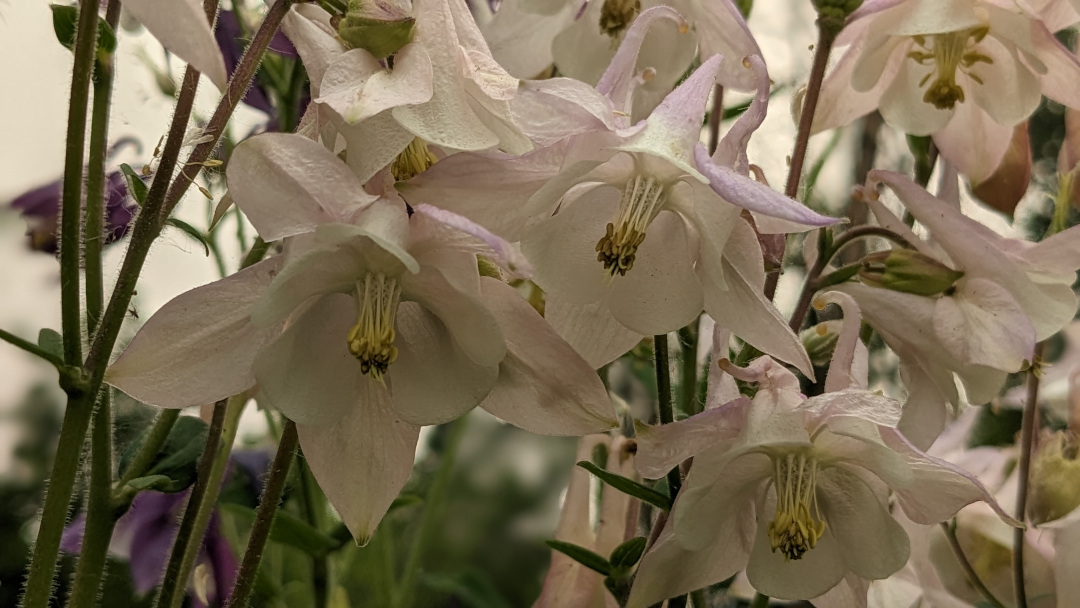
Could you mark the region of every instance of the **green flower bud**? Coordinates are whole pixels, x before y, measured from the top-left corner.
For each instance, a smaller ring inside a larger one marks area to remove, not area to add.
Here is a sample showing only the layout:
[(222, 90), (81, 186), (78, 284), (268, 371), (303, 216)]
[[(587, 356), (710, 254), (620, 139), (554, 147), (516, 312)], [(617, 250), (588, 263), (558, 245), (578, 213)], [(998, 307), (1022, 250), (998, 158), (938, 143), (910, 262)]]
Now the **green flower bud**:
[(378, 0), (349, 0), (348, 11), (338, 25), (338, 35), (353, 48), (363, 48), (377, 58), (382, 58), (394, 54), (413, 39), (415, 19), (407, 15), (398, 8)]
[(863, 0), (812, 0), (819, 16), (817, 22), (820, 28), (834, 38), (843, 28), (847, 17), (861, 6)]
[(1032, 462), (1029, 493), (1028, 515), (1036, 526), (1064, 517), (1080, 506), (1080, 460), (1078, 454), (1080, 447), (1076, 437), (1062, 431), (1058, 431), (1043, 441)]
[(865, 285), (925, 296), (933, 296), (950, 290), (965, 273), (950, 268), (932, 258), (910, 249), (892, 249), (892, 250), (871, 254), (863, 258), (858, 273), (860, 279)]
[(842, 322), (838, 320), (834, 321), (825, 321), (800, 332), (800, 339), (814, 367), (824, 367), (830, 362), (835, 348)]

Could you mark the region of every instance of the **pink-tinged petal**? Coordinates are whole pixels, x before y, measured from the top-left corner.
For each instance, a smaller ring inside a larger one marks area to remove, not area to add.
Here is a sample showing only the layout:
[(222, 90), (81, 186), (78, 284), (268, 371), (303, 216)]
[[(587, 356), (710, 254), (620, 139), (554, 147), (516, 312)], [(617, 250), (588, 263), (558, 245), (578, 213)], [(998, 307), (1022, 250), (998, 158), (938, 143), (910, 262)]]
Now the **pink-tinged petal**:
[(394, 413), (390, 404), (390, 387), (369, 380), (362, 383), (361, 391), (354, 395), (355, 403), (346, 416), (333, 425), (298, 425), (297, 429), (304, 457), (317, 481), (359, 545), (369, 542), (379, 523), (411, 474), (419, 428), (402, 421)]
[(879, 109), (885, 121), (892, 126), (912, 135), (929, 135), (941, 130), (947, 125), (954, 114), (953, 110), (940, 110), (923, 100), (924, 90), (917, 85), (930, 68), (919, 66), (911, 61), (905, 61), (899, 67), (895, 77), (882, 94), (880, 100)]
[(466, 217), (510, 241), (520, 240), (527, 221), (526, 212), (529, 199), (551, 179), (559, 173), (565, 153), (564, 146), (556, 146), (538, 149), (517, 158), (497, 153), (463, 153), (451, 155), (412, 179), (397, 185), (403, 196), (414, 208), (424, 205), (433, 205)]
[[(552, 550), (550, 566), (546, 575), (540, 595), (532, 608), (564, 608), (570, 606), (591, 606), (596, 600), (603, 601), (602, 575), (586, 567), (559, 551)], [(594, 546), (596, 536), (592, 529), (590, 513), (591, 493), (591, 474), (580, 467), (574, 467), (564, 499), (558, 526), (555, 533), (555, 539), (589, 548)], [(609, 445), (609, 438), (602, 435), (590, 435), (579, 439), (575, 461), (590, 460), (596, 445)]]
[(432, 98), (432, 68), (430, 60), (422, 46), (414, 43), (405, 46), (394, 55), (394, 66), (392, 70), (384, 69), (379, 62), (364, 49), (352, 49), (336, 59), (326, 71), (320, 87), (321, 95), (314, 101), (327, 105), (335, 111), (349, 124), (356, 124), (390, 108), (427, 102)]
[[(868, 594), (870, 590), (870, 581), (850, 572), (849, 571), (837, 585), (824, 594), (809, 601), (817, 608), (866, 608), (868, 604)], [(882, 606), (895, 606), (892, 604), (882, 604)], [(912, 604), (905, 604), (909, 608)]]
[[(1011, 127), (1028, 118), (1034, 111), (1041, 100), (1041, 84), (1038, 77), (1017, 55), (1024, 50), (1016, 48), (1011, 40), (1006, 43), (992, 36), (987, 36), (979, 45), (979, 52), (987, 56), (993, 63), (981, 64), (976, 74), (990, 85), (981, 85), (969, 76), (958, 71), (957, 83), (970, 95), (969, 101), (982, 108), (996, 122)], [(1030, 18), (998, 9), (991, 11), (991, 30), (997, 25), (994, 21), (997, 15), (1008, 15), (1008, 19), (1015, 19), (1020, 27), (1030, 27)], [(997, 94), (1002, 82), (1008, 82), (1010, 87), (1015, 87), (1013, 95), (1004, 96)]]
[(658, 20), (651, 27), (641, 46), (636, 67), (639, 76), (635, 80), (637, 86), (633, 89), (631, 113), (629, 117), (630, 124), (635, 124), (644, 119), (651, 113), (683, 78), (698, 55), (697, 37), (691, 34), (680, 24), (670, 20)]
[[(756, 235), (748, 223), (740, 218), (741, 210), (718, 196), (708, 185), (695, 181), (687, 180), (673, 188), (670, 197), (674, 208), (692, 209), (693, 214), (683, 212), (697, 233), (699, 242), (699, 257), (697, 268), (703, 277), (703, 285), (706, 280), (721, 289), (726, 289), (726, 281), (724, 275), (724, 257), (728, 243), (733, 237), (733, 233), (738, 232), (740, 245), (747, 245), (752, 239), (758, 252), (758, 262), (762, 263), (761, 279), (764, 285), (763, 264)], [(752, 257), (754, 252), (748, 252)]]
[(945, 428), (949, 398), (940, 391), (934, 380), (918, 363), (902, 361), (900, 368), (901, 378), (909, 393), (902, 409), (902, 417), (896, 428), (918, 449), (927, 451)]
[[(1023, 260), (1034, 267), (1035, 272), (1046, 275), (1045, 279), (1038, 277), (1033, 277), (1037, 282), (1054, 283), (1071, 283), (1076, 270), (1080, 267), (1080, 228), (1072, 227), (1047, 238), (1026, 248), (1020, 255)], [(1032, 269), (1028, 269), (1029, 276), (1033, 274)]]
[(301, 4), (293, 6), (286, 15), (282, 24), (282, 29), (296, 48), (310, 79), (312, 97), (318, 97), (320, 93), (319, 84), (331, 62), (345, 50), (336, 37), (334, 28), (330, 24), (330, 16), (323, 8), (310, 4)]
[[(815, 547), (798, 560), (787, 560), (782, 553), (772, 551), (768, 531), (768, 523), (775, 510), (775, 498), (770, 491), (770, 499), (764, 502), (764, 508), (759, 508), (757, 532), (746, 570), (751, 585), (760, 592), (773, 598), (788, 600), (795, 599), (805, 599), (820, 596), (842, 580), (847, 570), (846, 561), (831, 525), (827, 526), (823, 535), (817, 542)], [(819, 473), (819, 485), (825, 481)]]
[[(703, 308), (702, 288), (693, 267), (692, 244), (686, 226), (676, 213), (662, 211), (649, 226), (645, 239), (638, 248), (633, 266), (625, 275), (613, 278), (608, 302), (612, 315), (626, 327), (644, 335), (656, 335), (678, 330), (695, 320)], [(603, 267), (594, 257), (591, 261), (598, 267)]]
[(1000, 164), (1009, 146), (1013, 133), (1013, 127), (996, 123), (982, 108), (972, 104), (959, 104), (952, 118), (942, 130), (934, 134), (933, 139), (943, 157), (955, 165), (958, 171), (976, 183), (988, 178)]
[(737, 438), (744, 426), (748, 408), (751, 404), (750, 400), (743, 397), (688, 418), (674, 423), (657, 426), (638, 423), (636, 437), (639, 445), (635, 463), (638, 471), (646, 478), (658, 479), (687, 459), (709, 448), (723, 447)]
[(262, 403), (279, 411), (299, 424), (323, 425), (334, 424), (357, 405), (356, 398), (363, 389), (364, 379), (359, 361), (349, 352), (347, 336), (350, 328), (356, 321), (356, 305), (352, 298), (342, 294), (331, 294), (322, 298), (296, 320), (275, 340), (264, 348), (254, 360), (253, 371), (258, 382)]
[(365, 183), (392, 162), (414, 139), (415, 135), (400, 124), (395, 118), (391, 111), (379, 114), (356, 125), (348, 125), (335, 117), (336, 127), (347, 143), (346, 163), (360, 183)]
[(533, 263), (536, 283), (547, 292), (571, 303), (584, 305), (600, 301), (610, 290), (612, 282), (610, 274), (597, 259), (596, 244), (605, 234), (605, 226), (615, 219), (621, 193), (614, 188), (602, 187), (592, 191), (560, 210), (558, 214), (537, 224), (524, 237), (521, 244), (525, 256)]
[(1058, 607), (1071, 606), (1080, 604), (1080, 577), (1073, 575), (1062, 576), (1061, 573), (1073, 573), (1080, 572), (1080, 525), (1074, 523), (1073, 525), (1059, 530), (1054, 531), (1055, 555), (1053, 564), (1054, 570), (1058, 575), (1056, 584)]
[(628, 115), (632, 113), (632, 94), (635, 86), (636, 68), (641, 46), (654, 22), (660, 19), (670, 20), (676, 23), (682, 31), (688, 31), (689, 26), (684, 18), (675, 10), (666, 6), (656, 6), (643, 11), (634, 21), (623, 37), (618, 49), (596, 87), (597, 91), (611, 99), (616, 110)]
[(540, 14), (528, 11), (525, 3), (510, 0), (501, 4), (492, 21), (483, 26), (485, 37), (490, 45), (492, 56), (512, 75), (522, 79), (536, 77), (553, 63), (552, 42), (554, 37), (572, 23), (576, 6), (571, 2), (554, 3), (560, 8), (553, 14)]
[[(601, 3), (585, 2), (575, 2), (575, 9), (584, 5), (572, 24), (553, 38), (551, 42), (554, 63), (560, 74), (592, 85), (600, 80), (616, 52), (617, 39), (604, 34), (599, 35), (599, 21), (602, 7)], [(633, 69), (633, 64), (625, 69)], [(630, 114), (628, 109), (624, 114)]]
[(714, 538), (729, 541), (733, 561), (741, 561), (734, 568), (741, 568), (750, 549), (754, 527), (753, 505), (756, 498), (770, 482), (773, 472), (771, 461), (765, 454), (750, 452), (744, 447), (730, 450), (718, 449), (708, 450), (695, 456), (694, 464), (671, 512), (675, 536), (680, 546), (693, 551), (705, 550)]
[(808, 226), (821, 226), (834, 225), (843, 221), (843, 218), (834, 218), (818, 214), (799, 202), (789, 198), (765, 185), (727, 167), (714, 164), (703, 145), (699, 143), (695, 146), (694, 159), (698, 170), (707, 177), (712, 190), (730, 204), (758, 213), (787, 220)]
[(593, 131), (615, 130), (616, 118), (610, 101), (586, 83), (575, 79), (560, 77), (543, 80), (522, 82), (518, 91), (510, 106), (514, 119), (521, 131), (542, 147), (556, 144), (559, 140), (572, 135)]
[(431, 252), (428, 259), (440, 255), (440, 260), (424, 259), (425, 263), (417, 274), (402, 276), (401, 281), (403, 301), (415, 301), (437, 317), (449, 332), (457, 346), (474, 363), (481, 366), (496, 366), (506, 356), (506, 348), (498, 323), (482, 301), (477, 263), (474, 254), (444, 250)]
[(581, 305), (568, 302), (553, 294), (549, 294), (546, 301), (545, 314), (547, 320), (561, 337), (565, 340), (596, 370), (631, 350), (644, 336), (627, 328), (615, 320), (605, 302)]
[(691, 0), (689, 13), (693, 16), (701, 56), (706, 58), (718, 54), (727, 59), (720, 74), (720, 80), (724, 87), (744, 91), (753, 91), (757, 85), (755, 73), (742, 67), (742, 59), (752, 55), (761, 56), (761, 51), (741, 13), (731, 0)]
[(1046, 66), (1046, 72), (1040, 76), (1042, 93), (1046, 96), (1062, 104), (1072, 108), (1080, 108), (1080, 93), (1075, 85), (1080, 77), (1080, 60), (1057, 40), (1050, 32), (1043, 23), (1032, 19), (1031, 26), (1032, 41), (1038, 53), (1038, 57)]
[[(1012, 218), (1016, 208), (1025, 195), (1031, 182), (1033, 161), (1031, 147), (1028, 122), (1024, 121), (1014, 127), (1013, 137), (999, 165), (992, 174), (982, 181), (971, 185), (972, 194), (993, 208)], [(955, 195), (955, 200), (959, 200), (956, 177), (949, 181), (952, 188), (950, 196)], [(945, 194), (939, 191), (938, 196), (946, 199)]]
[(477, 365), (466, 355), (444, 323), (428, 310), (413, 302), (402, 302), (398, 310), (396, 325), (398, 357), (391, 365), (388, 374), (393, 380), (392, 398), (394, 412), (403, 419), (414, 424), (426, 425), (443, 423), (457, 418), (471, 410), (485, 398), (495, 385), (499, 371), (498, 365)]
[[(771, 82), (763, 59), (757, 55), (750, 55), (739, 61), (739, 68), (751, 74), (756, 82), (756, 92), (749, 106), (730, 129), (718, 143), (716, 150), (712, 157), (713, 164), (734, 169), (738, 174), (749, 175), (749, 163), (747, 155), (747, 147), (751, 136), (760, 126), (766, 117), (770, 96)], [(700, 167), (706, 163), (695, 148), (695, 160), (699, 170), (709, 175)], [(722, 68), (726, 68), (731, 61), (724, 61)]]
[(903, 457), (911, 476), (910, 481), (894, 485), (895, 475), (890, 467), (870, 468), (877, 463), (867, 462), (867, 468), (883, 479), (894, 490), (899, 504), (909, 518), (916, 523), (935, 524), (950, 518), (963, 507), (977, 501), (986, 502), (1006, 523), (1018, 527), (1023, 526), (1003, 510), (985, 488), (973, 475), (946, 461), (926, 454), (915, 448), (905, 437), (895, 430), (882, 428), (881, 438), (890, 450)]
[[(496, 99), (490, 95), (484, 94), (480, 86), (473, 80), (465, 80), (465, 89), (470, 95), (465, 99), (483, 125), (499, 138), (498, 149), (510, 154), (519, 155), (531, 151), (535, 146), (528, 136), (521, 132), (515, 121), (515, 117), (509, 100)], [(514, 85), (513, 92), (516, 97), (517, 81), (513, 80)]]
[(516, 248), (506, 241), (485, 228), (462, 215), (426, 204), (421, 204), (413, 207), (414, 213), (427, 217), (446, 226), (478, 239), (490, 248), (490, 252), (494, 254), (495, 260), (515, 277), (520, 278), (529, 278), (532, 274), (531, 265)]
[[(908, 535), (880, 502), (874, 491), (858, 476), (839, 467), (824, 469), (818, 476), (818, 499), (829, 530), (836, 540), (849, 570), (860, 577), (868, 579), (883, 579), (901, 569), (908, 560), (910, 551)], [(813, 559), (816, 548), (806, 554), (803, 559)]]
[(250, 312), (281, 267), (281, 257), (274, 257), (221, 280), (189, 291), (170, 301), (148, 320), (118, 359), (106, 370), (106, 382), (139, 400), (159, 407), (180, 408), (207, 404), (245, 391), (256, 382), (250, 367), (259, 349), (280, 330), (276, 327), (258, 327), (250, 321)]
[(618, 425), (607, 391), (590, 364), (574, 351), (512, 287), (500, 281), (485, 277), (480, 280), (484, 301), (498, 321), (506, 342), (507, 355), (499, 365), (499, 377), (494, 389), (480, 405), (499, 418), (531, 432), (550, 435), (581, 435), (611, 430)]
[(231, 196), (267, 242), (306, 232), (323, 223), (348, 221), (378, 198), (363, 191), (362, 184), (337, 157), (320, 144), (302, 136), (282, 133), (266, 133), (246, 140), (237, 146), (230, 158), (227, 173)]
[[(864, 389), (846, 389), (833, 392), (827, 392), (817, 396), (811, 397), (794, 409), (805, 413), (813, 420), (828, 425), (831, 421), (849, 418), (869, 422), (875, 425), (890, 427), (896, 427), (901, 418), (901, 405), (898, 401)], [(813, 433), (815, 429), (808, 425), (807, 430)]]
[(177, 0), (162, 4), (154, 0), (128, 0), (123, 7), (153, 34), (167, 50), (173, 53), (207, 76), (220, 91), (225, 92), (228, 79), (224, 59), (211, 29), (202, 3), (197, 0)]
[(1006, 289), (988, 279), (970, 278), (961, 281), (954, 295), (939, 298), (936, 302), (933, 315), (934, 329), (941, 343), (952, 356), (963, 364), (983, 365), (1011, 372), (1019, 371), (1025, 364), (1032, 361), (1036, 339), (1034, 328), (1019, 305)]
[(856, 360), (859, 346), (862, 344), (859, 335), (861, 328), (862, 315), (859, 306), (851, 296), (841, 292), (831, 291), (818, 296), (814, 303), (820, 311), (827, 304), (834, 304), (841, 308), (843, 315), (843, 322), (830, 363), (825, 385), (825, 392), (829, 393), (853, 387), (867, 388), (867, 372), (864, 359), (861, 369)]
[(877, 108), (885, 89), (891, 82), (893, 76), (899, 68), (899, 63), (905, 59), (903, 53), (897, 53), (898, 59), (893, 59), (892, 48), (883, 49), (883, 56), (888, 59), (876, 74), (872, 71), (867, 72), (873, 76), (874, 84), (864, 92), (853, 88), (856, 70), (860, 67), (865, 40), (857, 40), (845, 53), (824, 80), (813, 122), (812, 133), (818, 133), (849, 124), (858, 118), (867, 114)]

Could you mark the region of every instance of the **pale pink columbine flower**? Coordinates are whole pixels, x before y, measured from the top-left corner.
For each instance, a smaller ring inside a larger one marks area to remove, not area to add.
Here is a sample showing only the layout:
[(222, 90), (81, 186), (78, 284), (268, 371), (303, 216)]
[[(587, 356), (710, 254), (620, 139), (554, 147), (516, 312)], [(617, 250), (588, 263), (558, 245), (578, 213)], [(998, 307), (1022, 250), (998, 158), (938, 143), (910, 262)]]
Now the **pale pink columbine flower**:
[(633, 106), (633, 117), (645, 117), (678, 82), (698, 55), (704, 59), (719, 54), (732, 59), (732, 63), (722, 68), (721, 82), (727, 87), (748, 91), (757, 88), (753, 75), (737, 64), (743, 57), (762, 54), (742, 16), (731, 0), (675, 0), (669, 1), (605, 0), (585, 3), (579, 0), (508, 0), (501, 3), (491, 22), (482, 27), (495, 57), (512, 74), (521, 78), (534, 78), (553, 63), (562, 75), (593, 85), (598, 83), (638, 14), (654, 6), (669, 5), (686, 18), (692, 32), (687, 36), (672, 22), (657, 23), (645, 37), (635, 68), (639, 73), (649, 68), (652, 72), (650, 80), (643, 84)]
[(138, 399), (160, 407), (179, 408), (208, 403), (258, 387), (260, 401), (297, 422), (301, 445), (314, 475), (356, 539), (365, 543), (411, 472), (419, 426), (450, 421), (480, 405), (498, 417), (526, 429), (547, 434), (587, 434), (617, 426), (606, 391), (591, 367), (557, 336), (515, 290), (502, 281), (478, 275), (478, 252), (519, 272), (528, 266), (501, 240), (461, 217), (423, 205), (410, 209), (396, 195), (372, 196), (338, 158), (315, 142), (297, 135), (266, 134), (244, 141), (233, 153), (227, 173), (233, 198), (266, 240), (285, 239), (285, 252), (227, 278), (180, 295), (152, 317), (108, 371), (106, 381)]
[(976, 184), (989, 177), (1000, 163), (1013, 136), (1013, 127), (1031, 115), (1044, 95), (1067, 106), (1080, 108), (1080, 90), (1074, 84), (1080, 77), (1080, 63), (1036, 16), (1022, 9), (1019, 3), (1001, 0), (880, 0), (865, 3), (853, 14), (838, 43), (850, 46), (825, 82), (813, 129), (820, 131), (843, 125), (877, 108), (889, 124), (909, 135), (931, 135), (941, 154)]
[(282, 26), (308, 67), (313, 87), (313, 113), (318, 113), (317, 128), (325, 128), (329, 122), (349, 143), (347, 161), (361, 181), (366, 181), (398, 156), (415, 140), (449, 150), (473, 150), (498, 149), (518, 155), (532, 149), (532, 143), (516, 126), (509, 107), (519, 83), (496, 63), (463, 0), (415, 0), (410, 14), (415, 20), (413, 40), (394, 53), (392, 64), (360, 48), (346, 50), (336, 37), (326, 12), (314, 6), (295, 7)]
[[(864, 365), (858, 362), (867, 352), (858, 345), (859, 308), (849, 296), (832, 292), (820, 297), (819, 306), (838, 302), (844, 311), (844, 326), (829, 369), (825, 393), (808, 399), (799, 393), (799, 383), (792, 373), (765, 356), (743, 369), (719, 358), (719, 369), (741, 380), (759, 383), (754, 399), (739, 398), (677, 423), (641, 430), (636, 466), (646, 478), (656, 478), (692, 455), (694, 460), (667, 524), (639, 567), (628, 606), (637, 608), (723, 580), (746, 568), (749, 581), (760, 592), (778, 599), (811, 599), (817, 606), (865, 606), (868, 580), (886, 578), (908, 562), (909, 538), (889, 513), (884, 497), (891, 488), (897, 504), (912, 521), (934, 523), (945, 520), (966, 504), (984, 499), (1000, 511), (977, 479), (944, 461), (929, 456), (915, 448), (895, 429), (900, 417), (900, 403), (865, 389)], [(714, 344), (714, 354), (726, 353), (727, 337), (722, 335)]]
[(211, 29), (211, 24), (207, 19), (203, 3), (198, 0), (177, 0), (164, 3), (153, 0), (130, 0), (124, 4), (124, 9), (149, 30), (168, 51), (173, 53), (209, 78), (220, 91), (225, 91), (228, 78), (224, 58)]
[[(706, 103), (724, 59), (713, 55), (662, 102), (647, 119), (631, 126), (625, 116), (634, 92), (634, 62), (641, 39), (653, 20), (681, 18), (669, 7), (654, 7), (639, 16), (600, 84), (564, 120), (580, 120), (581, 127), (549, 146), (518, 158), (475, 154), (455, 154), (413, 180), (398, 185), (407, 201), (438, 205), (468, 217), (509, 240), (519, 242), (535, 269), (534, 281), (547, 293), (546, 316), (556, 330), (596, 367), (622, 355), (643, 336), (667, 333), (690, 323), (704, 308), (714, 319), (760, 349), (799, 366), (808, 375), (813, 373), (802, 345), (761, 290), (765, 279), (760, 246), (751, 225), (740, 216), (746, 211), (767, 219), (782, 218), (781, 231), (835, 223), (728, 166), (716, 165), (698, 141)], [(757, 125), (768, 100), (768, 82), (761, 59), (752, 56), (742, 65), (758, 75), (758, 96), (744, 120)], [(745, 150), (746, 123), (738, 123), (722, 147)]]
[[(605, 489), (597, 506), (591, 487), (592, 475), (583, 468), (575, 466), (564, 499), (555, 539), (586, 548), (606, 558), (617, 547), (627, 539), (628, 518), (637, 512), (631, 510), (631, 497), (612, 488)], [(618, 604), (602, 583), (604, 576), (558, 551), (552, 550), (551, 561), (540, 595), (532, 608), (616, 608)], [(575, 462), (591, 460), (594, 448), (601, 446), (607, 447), (606, 471), (632, 479), (638, 474), (634, 469), (634, 452), (636, 445), (632, 439), (607, 435), (590, 435), (579, 439)]]
[[(906, 238), (919, 252), (964, 275), (942, 294), (927, 296), (849, 282), (834, 288), (852, 295), (860, 303), (867, 320), (901, 358), (901, 374), (909, 392), (900, 429), (920, 448), (929, 447), (946, 423), (946, 404), (960, 404), (954, 373), (962, 380), (969, 403), (980, 404), (996, 397), (1008, 373), (1018, 371), (1032, 362), (1034, 345), (1056, 333), (1073, 319), (1078, 301), (1071, 288), (1080, 260), (1080, 230), (1072, 228), (1037, 243), (1003, 237), (961, 213), (957, 206), (933, 196), (906, 177), (890, 171), (872, 171), (868, 178), (867, 201), (879, 223)], [(870, 193), (877, 182), (887, 184), (914, 218), (929, 230), (932, 242), (918, 237)]]

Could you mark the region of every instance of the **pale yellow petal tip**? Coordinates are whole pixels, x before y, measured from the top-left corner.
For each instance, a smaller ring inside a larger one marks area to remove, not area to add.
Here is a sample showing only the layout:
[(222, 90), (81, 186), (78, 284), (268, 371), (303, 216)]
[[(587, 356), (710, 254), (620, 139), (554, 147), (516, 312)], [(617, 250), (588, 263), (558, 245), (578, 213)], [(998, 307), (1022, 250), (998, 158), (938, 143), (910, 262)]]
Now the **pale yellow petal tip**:
[(813, 306), (814, 308), (819, 311), (823, 310), (828, 304), (824, 298), (819, 298), (814, 299)]
[(815, 327), (816, 333), (822, 337), (826, 336), (828, 333), (828, 327), (824, 324), (820, 324)]
[(679, 24), (678, 29), (678, 30), (680, 34), (684, 34), (688, 33), (690, 28), (688, 23), (684, 21)]

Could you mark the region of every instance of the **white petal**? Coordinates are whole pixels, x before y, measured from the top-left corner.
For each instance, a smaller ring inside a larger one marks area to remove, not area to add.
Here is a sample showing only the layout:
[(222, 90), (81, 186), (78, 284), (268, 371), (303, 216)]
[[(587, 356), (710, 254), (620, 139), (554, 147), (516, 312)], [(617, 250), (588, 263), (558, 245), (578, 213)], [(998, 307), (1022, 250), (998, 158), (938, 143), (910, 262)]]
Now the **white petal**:
[(510, 0), (500, 5), (491, 22), (483, 26), (485, 37), (489, 43), (493, 57), (511, 74), (519, 78), (534, 78), (553, 63), (552, 39), (573, 22), (575, 8), (572, 2), (555, 2), (559, 9), (551, 15), (528, 12), (525, 3)]
[(953, 115), (953, 110), (940, 110), (923, 100), (924, 89), (917, 84), (930, 68), (918, 65), (911, 61), (906, 61), (901, 64), (894, 79), (882, 94), (879, 109), (886, 122), (893, 126), (911, 135), (929, 135), (944, 128)]
[(967, 103), (958, 105), (952, 118), (946, 126), (934, 135), (933, 139), (943, 157), (955, 165), (959, 173), (965, 175), (975, 184), (989, 177), (1000, 164), (1009, 146), (1013, 132), (1012, 127), (996, 123), (983, 109), (973, 104)]
[(197, 0), (176, 0), (164, 3), (154, 0), (127, 0), (123, 6), (158, 39), (163, 46), (209, 78), (220, 91), (226, 91), (227, 75), (224, 60), (220, 49), (212, 32), (202, 3)]
[(283, 20), (282, 29), (296, 48), (309, 77), (312, 97), (318, 98), (320, 92), (319, 85), (329, 64), (345, 50), (335, 36), (335, 32), (330, 24), (330, 15), (320, 7), (307, 4), (300, 4), (292, 7)]
[(726, 87), (750, 92), (756, 88), (756, 79), (753, 72), (743, 67), (742, 61), (746, 56), (762, 54), (742, 15), (734, 3), (729, 1), (713, 2), (706, 0), (691, 0), (690, 9), (698, 39), (701, 57), (707, 58), (718, 53), (726, 58), (720, 77), (721, 83)]
[[(902, 568), (908, 559), (910, 551), (907, 534), (879, 501), (874, 492), (858, 476), (838, 467), (823, 470), (818, 478), (819, 499), (829, 530), (835, 538), (849, 570), (862, 578), (873, 579), (885, 578)], [(803, 558), (812, 559), (815, 548)]]
[(599, 302), (587, 305), (578, 305), (549, 294), (546, 301), (545, 314), (547, 320), (561, 337), (565, 340), (594, 368), (599, 368), (624, 354), (642, 340), (643, 336), (627, 328), (614, 319), (605, 302)]
[(390, 407), (389, 389), (371, 381), (362, 384), (367, 389), (357, 394), (354, 406), (346, 417), (332, 425), (298, 425), (299, 438), (304, 457), (324, 492), (358, 543), (364, 545), (369, 541), (383, 516), (411, 474), (419, 428), (399, 420)]
[(619, 426), (607, 391), (590, 364), (574, 351), (512, 287), (498, 280), (485, 277), (480, 280), (485, 302), (497, 319), (506, 342), (507, 356), (500, 364), (499, 377), (495, 387), (480, 406), (500, 418), (530, 432), (554, 435), (580, 435), (603, 432)]
[(1034, 328), (1012, 296), (1001, 286), (987, 279), (970, 278), (961, 281), (954, 295), (939, 298), (935, 304), (933, 317), (934, 329), (941, 342), (951, 355), (964, 364), (983, 365), (1011, 372), (1019, 371), (1026, 362), (1032, 362), (1036, 338)]
[(348, 221), (378, 198), (363, 191), (362, 184), (337, 157), (320, 144), (302, 136), (282, 133), (266, 133), (244, 141), (233, 151), (227, 170), (230, 191), (236, 203), (244, 212), (265, 240), (269, 241), (309, 231), (323, 223)]
[(430, 60), (422, 47), (416, 44), (408, 44), (394, 55), (394, 69), (387, 70), (365, 49), (352, 49), (336, 59), (327, 69), (320, 87), (321, 95), (315, 102), (326, 104), (335, 111), (349, 124), (356, 124), (390, 108), (427, 102), (432, 98), (432, 68)]
[(472, 362), (459, 346), (440, 319), (416, 303), (404, 302), (399, 306), (396, 325), (398, 358), (390, 367), (389, 374), (393, 381), (392, 395), (394, 412), (404, 420), (421, 425), (438, 424), (452, 420), (466, 413), (480, 403), (492, 389), (498, 377), (498, 365), (483, 366)]
[(355, 324), (356, 306), (353, 299), (343, 294), (332, 294), (322, 298), (255, 357), (253, 368), (264, 402), (298, 423), (308, 425), (334, 424), (353, 408), (365, 382), (359, 361), (349, 352), (347, 338), (350, 327)]
[(257, 327), (250, 320), (250, 311), (280, 269), (282, 260), (276, 256), (224, 279), (184, 293), (170, 301), (148, 320), (118, 359), (107, 369), (105, 381), (141, 401), (162, 407), (180, 408), (211, 403), (244, 391), (256, 382), (250, 368), (258, 350), (280, 330), (276, 327)]
[[(724, 539), (730, 546), (727, 550), (744, 560), (749, 551), (752, 540), (754, 502), (772, 476), (773, 467), (768, 457), (759, 453), (748, 453), (744, 450), (731, 450), (715, 449), (698, 454), (672, 512), (675, 535), (680, 545), (687, 549), (698, 551), (705, 549), (713, 539)], [(759, 517), (758, 529), (768, 527), (761, 523)]]
[(347, 143), (346, 163), (353, 172), (359, 182), (365, 183), (394, 160), (413, 140), (416, 136), (397, 122), (390, 110), (376, 115), (356, 125), (346, 125), (343, 120), (336, 126)]
[[(978, 52), (985, 54), (992, 60), (992, 64), (980, 64), (978, 68), (973, 68), (973, 72), (988, 84), (980, 85), (959, 71), (957, 81), (970, 95), (973, 102), (983, 108), (995, 122), (1008, 126), (1013, 126), (1027, 118), (1037, 108), (1042, 96), (1042, 88), (1039, 79), (1018, 57), (1016, 48), (1006, 48), (999, 40), (992, 36), (988, 36), (978, 45)], [(999, 94), (1001, 83), (1008, 83), (1014, 94), (1005, 96)], [(1015, 15), (1022, 21), (1030, 23), (1027, 18)]]
[[(631, 98), (638, 70), (637, 65), (641, 46), (653, 24), (661, 20), (670, 20), (680, 25), (680, 29), (689, 28), (684, 18), (671, 7), (660, 6), (647, 9), (636, 18), (624, 35), (607, 68), (599, 79), (597, 90), (612, 100), (616, 110), (627, 114), (631, 113)], [(562, 68), (559, 58), (559, 46), (564, 43), (557, 38), (555, 42), (555, 52), (557, 64)], [(589, 82), (592, 81), (567, 71), (567, 75)], [(586, 22), (591, 16), (588, 11), (578, 22)], [(597, 38), (595, 34), (590, 32), (592, 38)], [(582, 52), (586, 49), (576, 49)]]
[(747, 409), (751, 404), (750, 399), (741, 398), (673, 423), (656, 426), (638, 423), (636, 436), (638, 447), (635, 463), (639, 472), (646, 478), (658, 479), (685, 460), (707, 449), (721, 447), (737, 438), (745, 423)]

